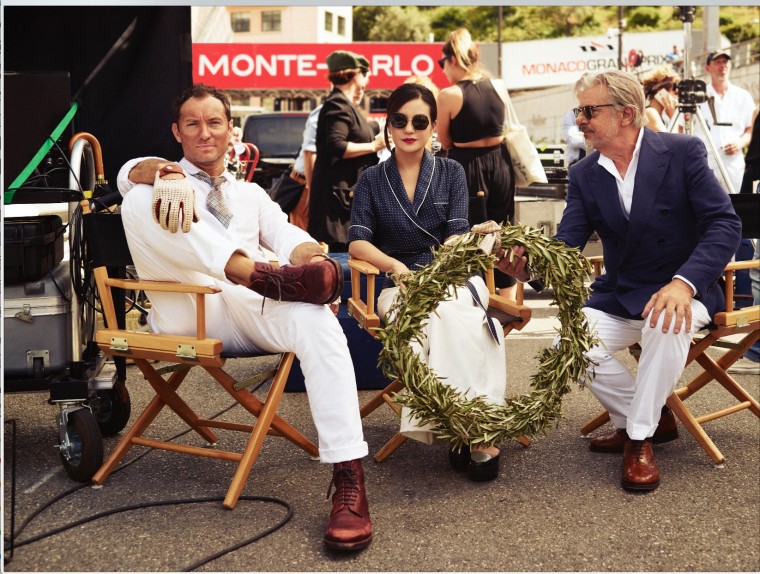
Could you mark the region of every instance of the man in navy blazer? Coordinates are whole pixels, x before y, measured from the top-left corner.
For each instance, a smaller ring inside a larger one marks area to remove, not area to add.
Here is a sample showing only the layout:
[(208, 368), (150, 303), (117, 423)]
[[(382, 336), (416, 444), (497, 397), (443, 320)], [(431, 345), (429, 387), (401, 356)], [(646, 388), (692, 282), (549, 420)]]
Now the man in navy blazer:
[[(622, 487), (632, 491), (653, 490), (659, 485), (659, 473), (651, 445), (678, 437), (674, 416), (664, 405), (683, 372), (693, 333), (707, 325), (724, 300), (719, 281), (725, 265), (730, 261), (740, 242), (741, 224), (727, 195), (708, 166), (705, 145), (695, 137), (646, 130), (645, 101), (642, 87), (633, 75), (613, 70), (583, 75), (574, 88), (580, 105), (573, 111), (588, 148), (595, 150), (570, 168), (567, 201), (556, 238), (582, 249), (594, 231), (601, 238), (606, 272), (594, 281), (584, 312), (600, 343), (589, 351), (591, 390), (608, 412), (616, 431), (591, 440), (590, 449), (599, 452), (623, 452)], [(637, 342), (643, 348), (635, 376), (613, 354)], [(524, 256), (510, 263), (506, 257), (498, 267), (523, 279), (528, 279)], [(522, 256), (522, 248), (513, 247)]]

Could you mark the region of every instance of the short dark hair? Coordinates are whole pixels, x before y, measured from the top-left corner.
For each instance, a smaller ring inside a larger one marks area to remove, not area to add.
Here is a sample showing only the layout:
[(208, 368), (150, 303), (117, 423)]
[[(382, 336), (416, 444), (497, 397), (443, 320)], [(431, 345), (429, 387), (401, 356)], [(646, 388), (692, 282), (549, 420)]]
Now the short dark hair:
[(346, 69), (338, 71), (328, 73), (328, 79), (333, 85), (337, 86), (341, 86), (347, 84), (354, 79), (356, 75), (361, 73), (365, 73), (363, 69), (358, 68), (356, 69)]
[(386, 110), (386, 120), (384, 130), (384, 135), (386, 143), (386, 148), (390, 149), (388, 133), (388, 119), (392, 113), (396, 112), (408, 102), (418, 99), (422, 99), (429, 106), (431, 123), (435, 122), (437, 118), (437, 104), (435, 96), (429, 88), (417, 83), (409, 82), (411, 83), (405, 83), (395, 89), (390, 95), (387, 101)]
[(176, 97), (172, 104), (172, 115), (175, 123), (179, 122), (181, 108), (186, 101), (193, 98), (202, 99), (206, 97), (213, 97), (219, 100), (224, 106), (226, 118), (228, 122), (232, 119), (231, 112), (231, 105), (229, 97), (224, 93), (215, 87), (203, 84), (195, 84), (181, 93), (180, 95)]

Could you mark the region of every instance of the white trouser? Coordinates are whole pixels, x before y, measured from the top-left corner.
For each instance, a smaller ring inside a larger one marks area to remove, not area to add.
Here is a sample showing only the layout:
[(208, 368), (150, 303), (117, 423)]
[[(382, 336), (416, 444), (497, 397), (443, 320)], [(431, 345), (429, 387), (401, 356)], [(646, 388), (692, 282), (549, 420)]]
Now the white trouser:
[[(151, 192), (143, 193), (138, 186), (127, 195), (122, 206), (122, 213), (131, 253), (140, 278), (148, 280), (167, 280), (212, 285), (222, 288), (220, 294), (206, 296), (207, 333), (209, 337), (221, 339), (227, 352), (294, 352), (300, 360), (313, 419), (318, 433), (321, 462), (334, 463), (361, 458), (369, 453), (363, 434), (354, 371), (345, 336), (337, 319), (327, 306), (296, 302), (280, 302), (267, 298), (262, 309), (262, 296), (242, 286), (213, 278), (213, 259), (219, 256), (206, 246), (222, 243), (217, 236), (222, 228), (204, 221), (214, 216), (205, 212), (199, 222), (193, 224), (189, 233), (169, 233), (152, 220), (150, 213)], [(196, 309), (194, 296), (148, 292), (152, 307), (148, 322), (154, 331), (185, 335), (195, 335)]]
[[(449, 290), (450, 298), (440, 303), (430, 315), (421, 330), (422, 340), (409, 343), (423, 362), (446, 384), (454, 388), (470, 399), (482, 395), (487, 402), (499, 405), (504, 404), (506, 389), (506, 360), (503, 330), (497, 321), (487, 318), (483, 310), (474, 304), (472, 295), (467, 287), (458, 287), (453, 298), (454, 289)], [(434, 441), (433, 425), (421, 425), (418, 419), (412, 416), (410, 409), (402, 407), (400, 432), (408, 437), (429, 444)], [(396, 287), (383, 290), (378, 299), (378, 314), (385, 319), (391, 304), (400, 290)], [(482, 278), (475, 276), (470, 281), (475, 287), (484, 306), (488, 306), (489, 291)], [(494, 325), (499, 344), (491, 336), (485, 320), (490, 320)]]
[[(649, 327), (649, 320), (624, 319), (589, 307), (583, 307), (591, 328), (601, 342), (589, 351), (588, 356), (596, 364), (588, 367), (592, 382), (591, 391), (609, 413), (611, 421), (617, 429), (626, 429), (631, 440), (640, 440), (652, 436), (657, 427), (662, 408), (667, 398), (673, 391), (684, 370), (686, 359), (694, 333), (708, 324), (710, 320), (707, 310), (701, 302), (692, 298), (692, 330), (688, 333), (684, 327), (678, 335), (673, 333), (675, 318), (671, 323), (669, 331), (663, 334), (662, 325), (665, 313), (661, 313), (656, 328)], [(616, 356), (615, 352), (625, 349), (636, 342), (640, 344), (641, 352), (635, 377)]]

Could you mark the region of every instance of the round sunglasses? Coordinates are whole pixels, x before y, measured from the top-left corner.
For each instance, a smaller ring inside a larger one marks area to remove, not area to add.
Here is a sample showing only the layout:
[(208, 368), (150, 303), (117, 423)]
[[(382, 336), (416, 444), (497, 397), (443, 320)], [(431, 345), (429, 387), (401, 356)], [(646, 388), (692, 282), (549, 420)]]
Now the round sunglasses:
[[(398, 112), (390, 114), (388, 120), (391, 126), (397, 129), (402, 129), (406, 127), (409, 121), (408, 115)], [(430, 119), (425, 115), (419, 114), (413, 116), (411, 119), (412, 125), (415, 130), (426, 130), (430, 124)]]

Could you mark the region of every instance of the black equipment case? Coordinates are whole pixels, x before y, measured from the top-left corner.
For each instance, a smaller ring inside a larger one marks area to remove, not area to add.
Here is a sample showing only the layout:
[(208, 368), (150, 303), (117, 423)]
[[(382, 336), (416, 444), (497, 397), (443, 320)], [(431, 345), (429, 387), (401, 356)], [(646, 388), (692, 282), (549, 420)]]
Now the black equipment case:
[(8, 218), (4, 219), (4, 280), (6, 285), (39, 280), (60, 263), (64, 254), (63, 238), (65, 229), (60, 216), (56, 215), (43, 215), (43, 216)]

